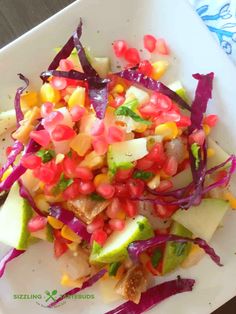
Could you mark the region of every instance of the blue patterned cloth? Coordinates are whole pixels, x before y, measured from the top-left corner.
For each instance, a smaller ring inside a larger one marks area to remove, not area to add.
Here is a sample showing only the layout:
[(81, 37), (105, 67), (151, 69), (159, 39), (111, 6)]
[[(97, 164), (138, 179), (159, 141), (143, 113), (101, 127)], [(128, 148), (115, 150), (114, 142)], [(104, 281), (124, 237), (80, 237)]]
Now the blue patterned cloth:
[(230, 57), (236, 65), (236, 0), (189, 0), (197, 12), (208, 28), (224, 50)]

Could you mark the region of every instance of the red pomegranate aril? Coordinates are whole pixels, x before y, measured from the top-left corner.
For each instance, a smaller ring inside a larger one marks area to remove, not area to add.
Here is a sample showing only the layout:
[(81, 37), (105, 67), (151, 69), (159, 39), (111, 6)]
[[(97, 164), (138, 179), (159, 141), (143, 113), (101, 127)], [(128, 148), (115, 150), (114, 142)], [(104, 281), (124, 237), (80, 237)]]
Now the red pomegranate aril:
[(106, 139), (105, 136), (99, 136), (95, 138), (94, 138), (92, 142), (92, 145), (95, 151), (98, 155), (103, 155), (107, 153), (108, 149), (108, 144)]
[(88, 224), (87, 227), (87, 231), (88, 233), (92, 233), (96, 230), (102, 228), (103, 228), (104, 224), (104, 220), (103, 218), (98, 216), (98, 217), (95, 218), (92, 222), (93, 223)]
[(157, 42), (156, 38), (152, 35), (148, 34), (149, 35), (145, 35), (143, 39), (144, 43), (144, 48), (150, 52), (151, 53), (155, 50), (156, 46), (156, 40)]
[(139, 64), (140, 62), (140, 56), (138, 50), (135, 48), (128, 48), (125, 53), (124, 57), (127, 62), (133, 65)]
[(133, 168), (129, 169), (121, 169), (117, 170), (116, 174), (115, 175), (115, 180), (118, 181), (125, 181), (130, 178), (131, 178), (133, 172)]
[(174, 176), (177, 172), (178, 167), (178, 163), (175, 157), (173, 156), (169, 156), (171, 157), (165, 157), (167, 158), (163, 167), (163, 171), (166, 172), (164, 173), (170, 176)]
[(28, 223), (28, 231), (30, 232), (34, 232), (44, 229), (45, 225), (46, 227), (47, 222), (47, 218), (42, 216), (36, 216), (32, 218), (31, 218)]
[(168, 122), (172, 121), (175, 122), (179, 122), (181, 118), (181, 115), (174, 110), (171, 110), (167, 112), (162, 112), (161, 116), (160, 116), (163, 121)]
[(177, 127), (187, 127), (191, 125), (191, 121), (190, 117), (181, 115), (180, 118), (180, 120), (176, 122)]
[(64, 254), (68, 249), (68, 248), (67, 244), (58, 239), (55, 239), (54, 242), (54, 254), (55, 258), (58, 258)]
[(23, 155), (21, 159), (21, 163), (25, 168), (33, 170), (34, 169), (35, 169), (41, 165), (41, 158), (38, 156), (31, 154), (26, 154), (28, 155)]
[(124, 183), (118, 183), (116, 184), (115, 185), (115, 196), (120, 197), (129, 197), (129, 193), (127, 187), (128, 186)]
[(8, 157), (12, 151), (13, 149), (13, 147), (12, 146), (8, 146), (5, 151), (6, 156)]
[(211, 114), (213, 115), (209, 115), (204, 118), (204, 123), (208, 125), (210, 127), (214, 127), (217, 123), (219, 121), (219, 117), (217, 115)]
[(110, 126), (108, 130), (107, 139), (108, 143), (111, 144), (116, 142), (120, 142), (124, 140), (124, 134), (123, 130), (122, 130), (119, 128), (115, 126)]
[(161, 180), (159, 185), (157, 189), (155, 190), (158, 192), (165, 192), (169, 190), (173, 187), (173, 183), (169, 180)]
[(136, 166), (137, 169), (142, 170), (147, 170), (151, 168), (154, 165), (154, 161), (151, 160), (147, 157), (143, 157), (143, 158), (138, 160)]
[(50, 83), (54, 89), (58, 90), (62, 90), (66, 88), (67, 86), (67, 80), (65, 78), (61, 77), (52, 77), (51, 81), (50, 82)]
[(119, 58), (123, 57), (128, 48), (128, 45), (126, 41), (124, 40), (117, 40), (113, 42), (113, 48), (115, 55)]
[(59, 63), (59, 66), (62, 71), (69, 71), (73, 69), (74, 67), (74, 66), (73, 62), (67, 59), (61, 59)]
[(110, 199), (114, 196), (115, 192), (115, 187), (112, 185), (107, 183), (103, 183), (99, 185), (96, 190), (97, 190), (97, 191), (100, 195), (106, 199)]
[(98, 136), (103, 134), (105, 130), (105, 126), (103, 120), (101, 120), (97, 119), (93, 124), (91, 128), (90, 133), (93, 136)]
[(54, 182), (55, 177), (55, 173), (53, 169), (51, 169), (48, 167), (44, 165), (40, 165), (42, 166), (34, 170), (34, 174), (36, 177), (37, 178), (46, 184), (50, 184)]
[(74, 106), (70, 109), (70, 112), (72, 119), (73, 122), (77, 122), (80, 121), (84, 114), (85, 114), (86, 110), (85, 108), (78, 105)]
[(78, 166), (74, 169), (75, 175), (75, 177), (80, 179), (84, 181), (91, 181), (93, 178), (93, 174), (91, 170), (89, 168), (85, 167)]
[(124, 229), (125, 225), (125, 221), (120, 219), (111, 219), (110, 221), (109, 219), (109, 224), (110, 228), (114, 231), (120, 231)]
[(48, 146), (48, 145), (50, 142), (50, 137), (49, 133), (45, 130), (40, 130), (38, 131), (31, 131), (30, 136), (31, 140), (32, 139), (41, 146), (44, 147)]
[(121, 204), (118, 198), (114, 198), (111, 203), (108, 207), (106, 211), (107, 216), (110, 218), (116, 218), (117, 215), (121, 208)]
[(48, 116), (44, 118), (42, 123), (46, 129), (51, 129), (61, 122), (63, 119), (64, 118), (62, 113), (58, 111), (55, 111), (51, 112)]
[(72, 138), (76, 135), (75, 131), (73, 129), (66, 125), (58, 124), (54, 129), (51, 134), (53, 140), (56, 141), (64, 141), (68, 140)]
[(80, 192), (80, 187), (78, 182), (73, 182), (70, 186), (63, 191), (62, 195), (65, 200), (70, 200), (75, 199), (79, 196)]
[(102, 246), (104, 245), (107, 239), (107, 234), (104, 230), (99, 228), (100, 229), (95, 230), (92, 234), (91, 239), (91, 243), (92, 245), (93, 241), (95, 241)]
[(63, 167), (63, 171), (65, 175), (69, 178), (73, 178), (77, 177), (76, 170), (76, 169), (78, 165), (77, 161), (74, 159), (67, 156), (63, 159), (62, 165)]
[(169, 53), (169, 49), (167, 45), (165, 40), (162, 38), (158, 38), (156, 41), (156, 51), (160, 54), (164, 55), (168, 55)]
[(53, 103), (49, 102), (44, 102), (46, 103), (42, 104), (41, 109), (41, 116), (44, 118), (48, 116), (48, 115), (52, 113), (54, 107)]
[(206, 136), (205, 137), (205, 132), (202, 130), (196, 130), (198, 131), (194, 131), (189, 137), (189, 144), (197, 143), (198, 145), (202, 146), (205, 140)]
[(136, 179), (129, 179), (127, 183), (127, 188), (128, 186), (129, 193), (131, 197), (140, 197), (143, 193), (145, 185), (145, 184), (142, 180)]
[(174, 212), (178, 209), (178, 206), (174, 205), (170, 205), (162, 206), (164, 205), (155, 204), (154, 207), (154, 211), (156, 215), (160, 218), (166, 219), (167, 218), (171, 217)]
[(150, 76), (152, 72), (153, 68), (151, 63), (147, 60), (141, 60), (141, 62), (139, 64), (139, 68), (138, 68), (140, 72), (146, 76)]
[(82, 181), (80, 182), (79, 183), (79, 193), (83, 195), (88, 195), (95, 191), (95, 187), (92, 181), (85, 181), (87, 182)]
[(136, 201), (128, 200), (124, 200), (122, 203), (122, 207), (128, 216), (132, 218), (133, 217), (137, 215), (138, 209), (138, 205)]
[(160, 114), (160, 110), (153, 104), (149, 102), (150, 103), (144, 104), (141, 106), (140, 106), (139, 110), (140, 114), (144, 117), (158, 117)]
[(107, 225), (104, 225), (103, 230), (107, 233), (105, 234), (109, 235), (114, 231), (110, 228), (109, 224), (105, 224)]
[(165, 162), (166, 159), (166, 155), (164, 151), (164, 148), (162, 143), (156, 143), (152, 148), (148, 155), (146, 157), (147, 159), (152, 161), (153, 162), (157, 163), (161, 165)]
[(150, 98), (150, 103), (151, 103), (155, 106), (161, 111), (165, 111), (165, 112), (169, 111), (172, 107), (172, 102), (170, 98), (160, 93), (153, 93)]

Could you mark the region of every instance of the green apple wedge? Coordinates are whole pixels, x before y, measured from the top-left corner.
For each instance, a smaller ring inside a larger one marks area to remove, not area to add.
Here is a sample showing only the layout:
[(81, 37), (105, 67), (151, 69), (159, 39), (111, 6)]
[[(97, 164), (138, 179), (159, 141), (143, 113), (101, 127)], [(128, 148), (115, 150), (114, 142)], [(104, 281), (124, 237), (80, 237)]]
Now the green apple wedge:
[(48, 223), (44, 228), (44, 229), (34, 232), (31, 233), (30, 243), (34, 244), (32, 243), (38, 242), (38, 240), (45, 240), (43, 241), (53, 242), (54, 237), (53, 236), (53, 229)]
[(126, 225), (122, 231), (117, 231), (113, 232), (111, 236), (108, 239), (103, 247), (99, 249), (95, 248), (98, 246), (94, 245), (93, 246), (92, 252), (90, 257), (90, 261), (92, 264), (109, 263), (120, 261), (125, 259), (128, 255), (127, 248), (130, 243), (139, 240), (144, 240), (153, 237), (154, 235), (152, 228), (149, 222), (146, 217), (139, 215), (134, 218), (130, 218), (126, 220)]
[(171, 83), (168, 87), (175, 92), (184, 100), (187, 102), (189, 101), (189, 99), (187, 95), (186, 89), (185, 89), (180, 81), (176, 81), (172, 83)]
[[(172, 241), (168, 242), (164, 250), (163, 263), (162, 271), (164, 275), (165, 274), (177, 268), (184, 260), (187, 256), (191, 248), (191, 244), (190, 242), (186, 243), (180, 243)], [(170, 231), (170, 234), (181, 236), (185, 237), (192, 238), (192, 232), (191, 232), (182, 225), (174, 221), (172, 224)]]
[(28, 222), (32, 216), (33, 212), (31, 207), (28, 202), (19, 195), (19, 187), (16, 182), (11, 189), (5, 202), (2, 207), (0, 211), (0, 242), (20, 250), (25, 250), (28, 246), (30, 234), (27, 228)]
[(207, 241), (210, 241), (214, 233), (221, 222), (224, 216), (230, 207), (228, 202), (220, 199), (212, 199), (203, 199), (199, 205), (190, 207), (188, 210), (180, 209), (173, 214), (172, 219), (182, 225), (194, 234), (194, 236), (199, 237)]

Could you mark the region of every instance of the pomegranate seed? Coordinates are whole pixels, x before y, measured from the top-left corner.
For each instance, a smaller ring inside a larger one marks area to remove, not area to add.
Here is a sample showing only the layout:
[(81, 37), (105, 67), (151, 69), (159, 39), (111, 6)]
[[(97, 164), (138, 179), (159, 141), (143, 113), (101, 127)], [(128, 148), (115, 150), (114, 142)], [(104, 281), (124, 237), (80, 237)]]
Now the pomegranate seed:
[(48, 116), (44, 118), (42, 123), (46, 129), (51, 129), (53, 128), (62, 121), (64, 117), (62, 113), (58, 111), (55, 111), (51, 112)]
[(70, 159), (67, 155), (63, 160), (62, 164), (63, 168), (63, 171), (66, 176), (66, 177), (71, 178), (75, 178), (76, 176), (76, 169), (78, 165), (78, 163), (75, 159), (71, 158)]
[(69, 71), (73, 69), (74, 67), (74, 66), (73, 62), (67, 59), (61, 59), (59, 63), (59, 66), (62, 71)]
[(180, 120), (181, 115), (175, 111), (173, 110), (171, 110), (167, 112), (162, 112), (161, 117), (160, 115), (161, 119), (165, 122), (169, 122), (171, 121), (175, 122), (179, 122)]
[(103, 228), (104, 224), (104, 219), (101, 217), (97, 216), (93, 221), (93, 222), (87, 225), (87, 232), (89, 233), (93, 233), (94, 231), (98, 229)]
[(66, 125), (62, 125), (60, 124), (56, 126), (54, 130), (53, 130), (51, 135), (53, 140), (56, 141), (63, 141), (68, 140), (72, 138), (76, 135), (75, 131), (73, 129)]
[(170, 176), (174, 176), (177, 172), (178, 167), (178, 163), (175, 157), (173, 156), (169, 156), (171, 157), (165, 157), (167, 158), (163, 167), (163, 171), (166, 172), (164, 173)]
[(58, 239), (55, 239), (54, 242), (54, 254), (55, 258), (58, 258), (64, 254), (68, 249), (68, 248), (67, 244)]
[(48, 146), (48, 145), (50, 142), (50, 137), (49, 133), (45, 130), (40, 130), (38, 131), (31, 131), (30, 136), (31, 140), (32, 139), (41, 146), (44, 147)]
[(92, 244), (94, 240), (95, 241), (102, 246), (104, 245), (107, 239), (107, 235), (105, 231), (102, 229), (99, 229), (95, 230), (92, 234), (91, 238), (91, 242)]
[(103, 136), (99, 136), (95, 138), (94, 138), (92, 142), (93, 147), (95, 151), (98, 155), (103, 155), (107, 153), (108, 148), (108, 144), (105, 137)]
[(158, 117), (160, 115), (160, 111), (155, 105), (151, 103), (146, 103), (148, 104), (143, 104), (143, 105), (139, 107), (139, 111), (142, 116), (145, 117)]
[(213, 115), (209, 115), (204, 118), (204, 123), (205, 123), (210, 127), (214, 127), (217, 123), (219, 121), (219, 117), (217, 115), (211, 114)]
[(92, 181), (88, 181), (86, 182), (82, 181), (80, 182), (79, 183), (79, 190), (80, 194), (84, 195), (88, 195), (95, 191), (95, 187)]
[(202, 146), (205, 140), (205, 134), (203, 130), (196, 130), (198, 131), (194, 131), (189, 137), (189, 143), (191, 144), (196, 143), (201, 146)]
[(143, 39), (144, 43), (144, 48), (150, 52), (151, 53), (155, 50), (156, 46), (156, 41), (157, 41), (155, 37), (151, 35), (145, 35)]
[(159, 185), (157, 189), (155, 190), (158, 192), (164, 192), (169, 190), (173, 187), (173, 183), (169, 180), (161, 180)]
[(113, 48), (115, 55), (119, 58), (123, 57), (128, 48), (127, 42), (124, 40), (117, 40), (113, 42)]
[(37, 178), (43, 182), (47, 184), (49, 184), (53, 183), (55, 178), (55, 174), (53, 169), (50, 169), (44, 165), (40, 165), (42, 166), (34, 170), (34, 174), (36, 178)]
[(52, 113), (54, 105), (52, 104), (54, 103), (48, 102), (44, 102), (46, 103), (42, 104), (41, 109), (41, 115), (42, 117), (46, 117), (51, 113)]
[(93, 136), (98, 136), (103, 134), (105, 130), (105, 126), (103, 121), (98, 119), (93, 123), (93, 125), (91, 127), (90, 134)]
[(9, 146), (7, 147), (5, 152), (6, 156), (9, 156), (13, 149), (13, 147), (11, 146)]
[(135, 48), (128, 48), (126, 51), (124, 56), (126, 61), (133, 65), (139, 64), (140, 62), (140, 56), (138, 50)]
[(180, 118), (180, 120), (176, 122), (178, 128), (179, 127), (187, 127), (191, 125), (191, 121), (190, 117), (181, 115)]
[(87, 167), (83, 167), (77, 166), (75, 169), (74, 167), (75, 177), (80, 179), (84, 181), (91, 181), (93, 179), (93, 175), (92, 171), (88, 168)]
[(161, 165), (165, 162), (166, 158), (166, 153), (165, 155), (163, 144), (161, 143), (156, 143), (152, 148), (148, 155), (145, 157), (153, 162), (157, 163)]
[(116, 218), (117, 215), (121, 208), (121, 206), (120, 202), (118, 198), (114, 198), (111, 203), (108, 207), (106, 211), (107, 216), (110, 218)]
[(178, 209), (178, 206), (174, 205), (170, 205), (166, 206), (160, 205), (155, 204), (154, 206), (154, 210), (156, 215), (161, 218), (168, 218), (172, 216), (174, 212)]
[(109, 235), (113, 232), (109, 225), (110, 224), (106, 224), (103, 229), (104, 229), (104, 230), (107, 234), (108, 235)]
[(116, 142), (120, 142), (124, 140), (124, 134), (123, 130), (122, 130), (119, 128), (115, 126), (110, 126), (108, 130), (107, 140), (109, 144), (115, 143)]
[(133, 172), (133, 168), (129, 169), (121, 169), (117, 170), (116, 174), (115, 175), (115, 180), (118, 181), (125, 181), (130, 178), (131, 178)]
[(110, 227), (113, 231), (117, 231), (115, 230), (119, 231), (123, 230), (125, 226), (125, 221), (124, 221), (120, 219), (112, 219), (109, 221), (109, 225)]
[(127, 185), (124, 183), (117, 183), (115, 186), (115, 195), (119, 197), (129, 197), (129, 191), (128, 193)]
[(122, 206), (127, 215), (132, 218), (133, 217), (137, 215), (138, 209), (137, 203), (136, 201), (126, 200), (123, 203), (122, 201)]
[(168, 55), (169, 53), (169, 49), (167, 45), (165, 40), (161, 38), (158, 38), (156, 41), (156, 51), (160, 54), (164, 55)]
[(66, 88), (67, 86), (67, 80), (65, 78), (61, 77), (52, 77), (52, 81), (51, 79), (50, 83), (54, 89), (58, 90), (62, 90)]
[(136, 166), (137, 169), (142, 170), (147, 170), (151, 168), (153, 166), (154, 162), (154, 161), (151, 160), (146, 157), (142, 157), (144, 158), (138, 160)]
[(70, 112), (72, 119), (73, 122), (77, 122), (82, 118), (86, 111), (86, 109), (85, 108), (78, 105), (74, 106), (73, 106), (70, 111)]
[(35, 155), (29, 154), (22, 156), (21, 161), (21, 163), (25, 168), (30, 169), (35, 169), (41, 165), (41, 158)]
[(31, 232), (35, 232), (41, 230), (46, 226), (47, 222), (47, 218), (42, 216), (36, 216), (32, 218), (31, 218), (28, 223), (28, 231)]
[(129, 193), (131, 197), (140, 197), (143, 193), (145, 185), (143, 181), (138, 179), (129, 179), (127, 185), (129, 192)]
[(100, 195), (106, 199), (109, 199), (113, 197), (115, 192), (115, 187), (112, 185), (107, 183), (103, 183), (101, 184), (97, 187), (97, 191)]
[(146, 76), (150, 76), (152, 72), (153, 68), (151, 64), (148, 60), (142, 60), (139, 64), (139, 71)]
[(150, 103), (154, 105), (161, 111), (165, 111), (165, 112), (169, 111), (172, 107), (172, 102), (170, 98), (160, 93), (153, 93), (150, 98)]
[(79, 196), (80, 192), (80, 187), (78, 182), (73, 182), (69, 187), (64, 190), (62, 194), (64, 199), (66, 200), (70, 200), (75, 199)]

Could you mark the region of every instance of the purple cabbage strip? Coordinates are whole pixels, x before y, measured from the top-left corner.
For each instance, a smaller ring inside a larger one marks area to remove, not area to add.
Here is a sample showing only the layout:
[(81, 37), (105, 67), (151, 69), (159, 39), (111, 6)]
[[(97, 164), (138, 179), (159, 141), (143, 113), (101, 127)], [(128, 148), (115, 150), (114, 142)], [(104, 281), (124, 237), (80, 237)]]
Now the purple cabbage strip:
[(116, 308), (110, 311), (105, 313), (106, 314), (140, 314), (146, 311), (155, 306), (164, 300), (174, 295), (185, 292), (192, 291), (193, 287), (196, 281), (192, 279), (186, 279), (178, 277), (178, 279), (165, 282), (155, 286), (142, 293), (140, 301), (137, 305), (131, 301), (127, 301)]
[(107, 270), (105, 269), (100, 270), (100, 271), (90, 278), (85, 282), (83, 284), (81, 288), (74, 288), (64, 294), (55, 301), (48, 305), (49, 308), (51, 308), (53, 307), (61, 301), (65, 299), (68, 297), (73, 295), (87, 288), (92, 286), (94, 284), (101, 278), (103, 277)]
[[(49, 64), (48, 70), (56, 70), (58, 67), (61, 59), (65, 59), (69, 57), (74, 48), (74, 43), (73, 36), (71, 36), (67, 42), (57, 54), (54, 58), (50, 65)], [(81, 36), (82, 32), (82, 21), (80, 18), (80, 23), (77, 28), (77, 32), (78, 36)]]
[(24, 117), (24, 115), (21, 109), (20, 103), (20, 99), (22, 94), (29, 85), (29, 81), (23, 74), (19, 73), (18, 75), (20, 79), (24, 81), (25, 82), (25, 86), (24, 87), (20, 87), (17, 89), (14, 101), (15, 110), (16, 114), (17, 126), (19, 127), (21, 119), (22, 121)]
[(102, 119), (105, 117), (106, 108), (108, 103), (108, 88), (107, 83), (104, 83), (96, 84), (91, 81), (90, 80), (89, 87), (89, 95), (91, 103), (96, 113), (97, 118)]
[(3, 275), (6, 267), (9, 262), (25, 252), (24, 250), (18, 250), (14, 248), (12, 248), (0, 261), (0, 279)]
[(11, 151), (7, 158), (7, 160), (5, 164), (4, 164), (0, 170), (0, 178), (2, 177), (4, 173), (9, 167), (10, 166), (14, 163), (17, 157), (21, 152), (24, 148), (23, 144), (18, 141), (15, 141)]
[(133, 241), (128, 247), (128, 251), (130, 258), (134, 261), (138, 261), (138, 256), (143, 252), (150, 248), (166, 243), (168, 241), (173, 241), (181, 243), (188, 242), (188, 241), (198, 245), (201, 248), (205, 251), (218, 266), (223, 266), (220, 262), (220, 257), (215, 253), (214, 249), (209, 246), (205, 240), (198, 238), (193, 239), (169, 234), (161, 234), (147, 240)]
[(154, 91), (159, 92), (167, 96), (173, 101), (180, 105), (181, 107), (190, 111), (191, 111), (191, 107), (177, 94), (169, 88), (159, 81), (157, 81), (151, 78), (146, 76), (139, 72), (134, 69), (127, 69), (120, 72), (114, 74), (116, 75), (127, 80), (140, 85), (147, 89)]
[(49, 215), (59, 220), (65, 224), (71, 229), (78, 235), (84, 239), (85, 241), (90, 242), (91, 234), (87, 233), (86, 225), (76, 217), (72, 211), (67, 210), (63, 208), (59, 205), (55, 204), (50, 206)]

